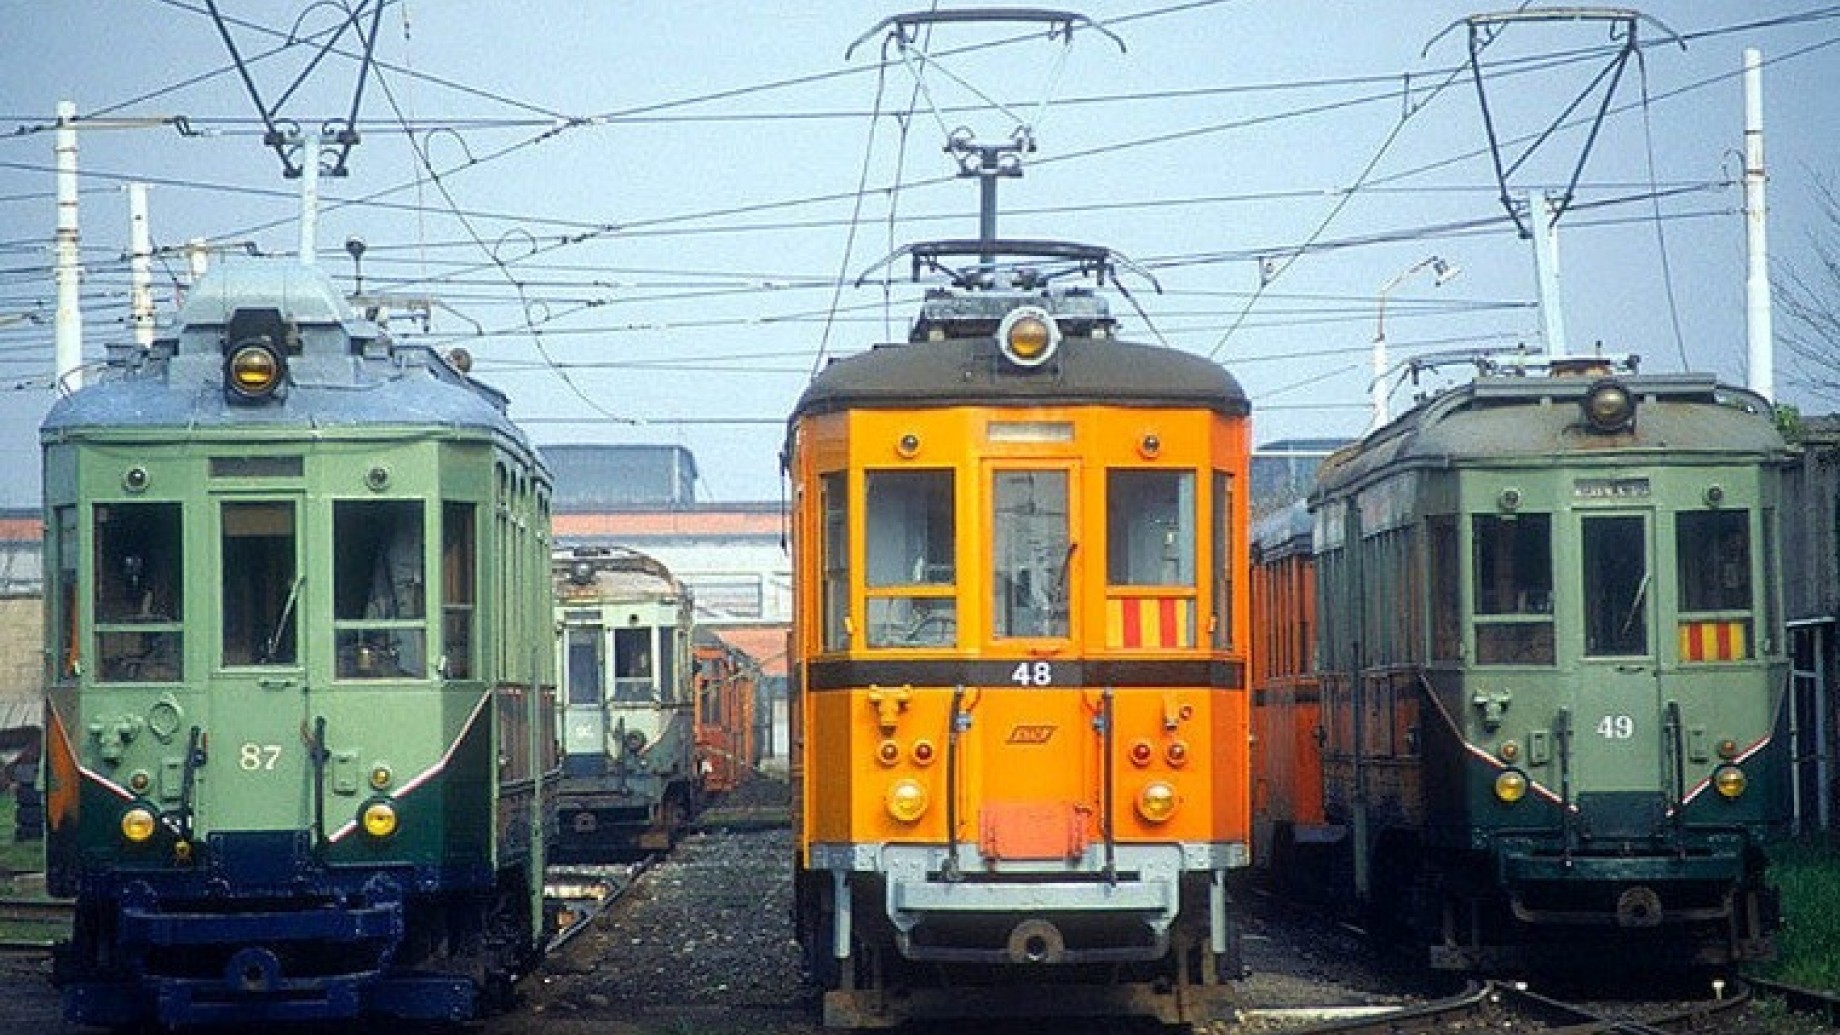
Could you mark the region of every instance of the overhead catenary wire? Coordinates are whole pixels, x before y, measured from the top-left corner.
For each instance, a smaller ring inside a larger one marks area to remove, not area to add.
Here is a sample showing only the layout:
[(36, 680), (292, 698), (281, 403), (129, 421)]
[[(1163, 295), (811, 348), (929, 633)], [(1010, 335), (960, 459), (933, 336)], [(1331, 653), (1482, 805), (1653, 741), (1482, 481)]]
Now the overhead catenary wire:
[[(507, 266), (516, 268), (518, 272), (517, 281), (535, 296), (541, 296), (542, 300), (554, 306), (558, 299), (548, 296), (546, 286), (536, 283), (534, 278), (523, 276), (533, 266), (541, 264), (543, 256), (556, 254), (565, 248), (571, 247), (571, 244), (564, 244), (556, 250), (539, 253), (533, 250), (532, 254), (514, 256), (507, 253), (493, 257)], [(704, 233), (715, 233), (722, 232), (722, 227), (709, 227), (707, 228), (690, 228), (685, 232)], [(1658, 208), (1661, 199), (1653, 196), (1655, 192), (1650, 191), (1649, 204)], [(276, 192), (277, 197), (292, 199), (292, 194), (284, 192)], [(426, 210), (421, 206), (404, 206), (419, 211)], [(712, 222), (724, 221), (726, 217), (713, 217)], [(514, 214), (504, 214), (509, 218), (516, 219), (523, 218)], [(490, 295), (481, 295), (482, 300), (489, 299)], [(489, 263), (484, 268), (495, 268), (493, 264)], [(677, 297), (693, 297), (686, 293)], [(1695, 216), (1683, 216), (1680, 218), (1699, 218)], [(597, 224), (592, 230), (607, 224)], [(564, 286), (561, 291), (573, 290)], [(1269, 297), (1276, 298), (1276, 293), (1271, 293)], [(1223, 257), (1218, 261), (1231, 261)], [(859, 192), (852, 200), (861, 196)], [(952, 218), (948, 216), (941, 216), (937, 218)], [(1364, 186), (1364, 191), (1372, 188)], [(1350, 243), (1347, 247), (1356, 247)], [(477, 263), (473, 268), (480, 268)], [(1206, 5), (1189, 5), (1193, 6), (1208, 6)], [(1675, 217), (1669, 216), (1670, 221)]]

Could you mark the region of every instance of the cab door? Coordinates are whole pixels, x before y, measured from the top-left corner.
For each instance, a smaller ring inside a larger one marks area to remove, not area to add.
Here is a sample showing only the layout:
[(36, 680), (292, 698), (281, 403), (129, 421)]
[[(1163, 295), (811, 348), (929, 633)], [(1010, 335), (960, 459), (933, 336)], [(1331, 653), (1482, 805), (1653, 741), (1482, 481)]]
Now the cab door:
[(1079, 633), (1074, 606), (1081, 566), (1077, 467), (1070, 463), (1015, 460), (985, 465), (984, 478), (987, 527), (986, 558), (989, 656), (999, 661), (971, 708), (968, 770), (979, 784), (970, 789), (977, 808), (964, 818), (977, 825), (964, 833), (976, 838), (989, 861), (1078, 857), (1095, 830), (1101, 802), (1098, 758), (1088, 697), (1097, 700), (1098, 690), (1083, 687), (1075, 644)]
[(1665, 777), (1667, 730), (1660, 697), (1653, 514), (1645, 509), (1586, 512), (1579, 516), (1581, 619), (1580, 679), (1572, 706), (1571, 750), (1573, 754), (1571, 782), (1582, 836), (1608, 839), (1646, 837), (1662, 831), (1666, 814)]
[(303, 616), (309, 612), (309, 592), (302, 559), (302, 524), (305, 502), (300, 494), (263, 494), (259, 496), (213, 495), (210, 529), (214, 542), (217, 609), (208, 718), (203, 730), (208, 746), (197, 809), (198, 833), (298, 829), (314, 822), (313, 756), (321, 735), (310, 715)]

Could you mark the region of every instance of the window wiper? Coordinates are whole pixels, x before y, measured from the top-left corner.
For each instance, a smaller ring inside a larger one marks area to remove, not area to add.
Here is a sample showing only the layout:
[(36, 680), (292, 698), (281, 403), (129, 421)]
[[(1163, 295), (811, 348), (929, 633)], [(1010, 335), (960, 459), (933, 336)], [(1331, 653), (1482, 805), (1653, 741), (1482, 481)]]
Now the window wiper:
[(297, 575), (292, 585), (289, 593), (279, 614), (271, 635), (264, 647), (263, 662), (272, 661), (296, 605), (299, 591), (304, 581), (304, 573)]

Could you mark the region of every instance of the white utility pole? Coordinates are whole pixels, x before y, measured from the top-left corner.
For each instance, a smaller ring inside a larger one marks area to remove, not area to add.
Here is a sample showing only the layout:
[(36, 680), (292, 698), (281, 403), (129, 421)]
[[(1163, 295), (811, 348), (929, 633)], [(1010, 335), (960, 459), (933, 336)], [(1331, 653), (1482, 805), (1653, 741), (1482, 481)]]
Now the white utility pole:
[(56, 175), (56, 197), (55, 264), (56, 303), (54, 331), (54, 391), (73, 391), (81, 386), (82, 346), (82, 317), (80, 305), (80, 278), (77, 141), (75, 123), (77, 110), (74, 101), (58, 101), (54, 148)]
[(155, 311), (151, 287), (151, 238), (148, 221), (148, 192), (146, 183), (128, 184), (130, 214), (131, 310), (131, 323), (137, 345), (144, 351), (151, 347), (155, 334)]
[(1745, 145), (1745, 203), (1748, 267), (1746, 283), (1747, 351), (1748, 386), (1768, 400), (1773, 400), (1773, 318), (1767, 248), (1762, 106), (1761, 55), (1757, 48), (1748, 48), (1744, 51)]

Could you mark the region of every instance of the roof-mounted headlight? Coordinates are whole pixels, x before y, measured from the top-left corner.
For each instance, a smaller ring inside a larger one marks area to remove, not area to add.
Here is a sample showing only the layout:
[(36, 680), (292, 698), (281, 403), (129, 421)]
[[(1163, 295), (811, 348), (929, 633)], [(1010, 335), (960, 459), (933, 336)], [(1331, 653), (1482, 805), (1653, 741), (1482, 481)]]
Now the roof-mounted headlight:
[(271, 397), (281, 384), (286, 371), (286, 360), (282, 353), (268, 338), (245, 340), (232, 346), (226, 355), (223, 380), (226, 397), (235, 402), (257, 402)]
[(1625, 430), (1633, 425), (1636, 412), (1636, 399), (1625, 385), (1613, 378), (1596, 381), (1587, 391), (1582, 404), (1583, 416), (1590, 429), (1600, 433), (1610, 433)]
[(1003, 318), (998, 330), (999, 346), (1005, 358), (1014, 365), (1025, 368), (1038, 367), (1052, 358), (1058, 348), (1061, 338), (1060, 331), (1052, 315), (1045, 309), (1035, 306), (1023, 306), (1012, 310)]

